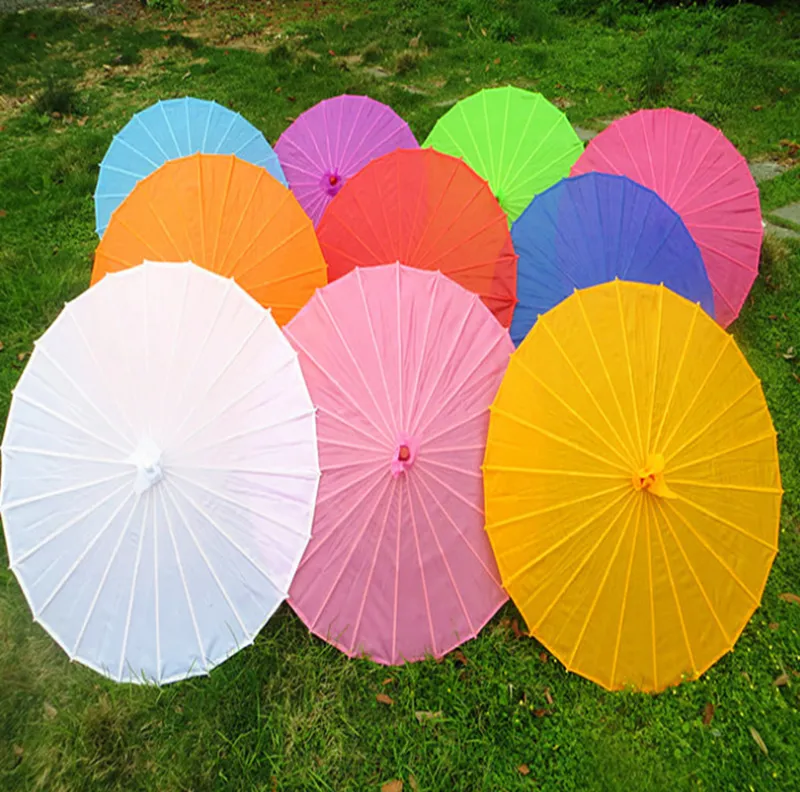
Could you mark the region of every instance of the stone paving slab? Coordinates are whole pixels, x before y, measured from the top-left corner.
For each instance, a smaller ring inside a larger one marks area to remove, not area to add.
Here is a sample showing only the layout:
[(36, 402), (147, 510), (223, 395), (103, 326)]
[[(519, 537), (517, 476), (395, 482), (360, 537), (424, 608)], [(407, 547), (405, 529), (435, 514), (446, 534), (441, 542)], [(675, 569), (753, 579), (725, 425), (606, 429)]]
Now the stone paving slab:
[(749, 162), (748, 165), (754, 180), (758, 183), (770, 180), (780, 175), (787, 170), (786, 166), (781, 165), (777, 163), (768, 161), (761, 162)]
[(800, 226), (800, 201), (778, 209), (771, 210), (770, 214), (774, 215), (783, 219), (791, 222)]
[(800, 233), (796, 232), (796, 231), (772, 224), (768, 222), (765, 225), (765, 233), (768, 233), (780, 238), (787, 239), (793, 239), (800, 240)]
[(574, 130), (581, 141), (587, 142), (596, 137), (598, 133), (596, 131), (587, 129), (579, 126), (573, 126)]

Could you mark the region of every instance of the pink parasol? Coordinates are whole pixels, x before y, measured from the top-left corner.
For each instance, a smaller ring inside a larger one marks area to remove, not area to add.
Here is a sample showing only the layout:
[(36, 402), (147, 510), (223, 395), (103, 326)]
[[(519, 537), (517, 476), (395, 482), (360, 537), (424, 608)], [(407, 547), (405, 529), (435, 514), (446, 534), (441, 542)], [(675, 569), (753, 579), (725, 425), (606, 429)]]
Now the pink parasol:
[(719, 130), (694, 115), (668, 109), (640, 111), (616, 121), (592, 141), (572, 169), (572, 175), (595, 171), (624, 175), (655, 191), (680, 216), (701, 252), (714, 293), (716, 320), (725, 328), (737, 317), (757, 275), (763, 231), (758, 190), (745, 160)]
[(484, 528), (481, 467), (491, 404), (513, 350), (511, 338), (477, 297), (443, 275), (394, 264), (357, 269), (319, 291), (284, 330), (297, 351), (316, 410), (322, 476), (311, 540), (290, 590), (290, 603), (309, 629), (351, 656), (366, 654), (382, 664), (394, 664), (442, 655), (476, 635), (506, 599)]
[(318, 103), (300, 115), (279, 138), (275, 150), (291, 189), (304, 209), (316, 226), (327, 205), (346, 181), (371, 160), (399, 148), (418, 148), (418, 144), (407, 123), (388, 106), (365, 96), (342, 95)]

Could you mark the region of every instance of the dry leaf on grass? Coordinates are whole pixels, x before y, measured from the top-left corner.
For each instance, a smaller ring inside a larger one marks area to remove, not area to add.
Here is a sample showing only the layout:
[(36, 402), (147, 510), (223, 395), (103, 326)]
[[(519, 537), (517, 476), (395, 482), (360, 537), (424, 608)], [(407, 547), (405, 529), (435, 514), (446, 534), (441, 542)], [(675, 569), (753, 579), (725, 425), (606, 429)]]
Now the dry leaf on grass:
[(376, 697), (377, 702), (382, 704), (389, 705), (393, 705), (394, 703), (393, 699), (387, 695), (382, 693), (378, 693)]
[(389, 678), (385, 678), (382, 682), (382, 685), (388, 685), (394, 682), (394, 679), (391, 677), (387, 677)]
[(463, 666), (467, 666), (468, 662), (466, 657), (461, 650), (457, 649), (452, 654), (453, 659), (457, 663), (459, 663)]
[(751, 735), (753, 739), (756, 743), (761, 751), (766, 755), (768, 755), (768, 750), (766, 745), (763, 739), (759, 733), (752, 725), (749, 729)]
[(443, 716), (443, 712), (441, 711), (432, 712), (428, 711), (416, 711), (415, 716), (420, 724), (424, 723), (428, 721), (433, 721), (441, 719)]
[(525, 764), (521, 764), (517, 769), (519, 773), (526, 776), (529, 775), (530, 771), (529, 767)]
[(704, 726), (708, 726), (712, 721), (715, 711), (715, 707), (713, 703), (709, 702), (705, 706), (703, 714), (702, 722)]
[(549, 687), (544, 688), (544, 696), (548, 704), (548, 705), (552, 706), (554, 703), (554, 701), (550, 692)]
[(788, 673), (783, 673), (774, 680), (773, 684), (776, 686), (783, 686), (787, 685), (790, 679)]
[(800, 605), (800, 596), (790, 592), (780, 593), (779, 598), (787, 602), (796, 604)]
[(403, 792), (404, 785), (402, 780), (396, 779), (383, 784), (381, 788), (381, 792)]
[(55, 718), (57, 714), (56, 708), (52, 706), (49, 702), (45, 702), (43, 706), (45, 719), (51, 720)]
[(409, 786), (413, 792), (419, 792), (419, 787), (414, 775), (413, 774), (408, 777)]

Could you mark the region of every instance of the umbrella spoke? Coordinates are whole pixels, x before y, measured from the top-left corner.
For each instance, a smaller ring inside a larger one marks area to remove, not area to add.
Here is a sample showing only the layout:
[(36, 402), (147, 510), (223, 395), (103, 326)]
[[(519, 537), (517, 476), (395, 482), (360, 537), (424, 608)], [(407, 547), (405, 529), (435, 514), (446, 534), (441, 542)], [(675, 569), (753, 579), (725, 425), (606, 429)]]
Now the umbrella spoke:
[[(316, 298), (318, 303), (322, 308), (328, 320), (329, 324), (333, 329), (340, 342), (340, 346), (346, 353), (348, 358), (357, 372), (362, 383), (375, 409), (376, 414), (383, 415), (387, 411), (382, 408), (369, 384), (363, 371), (344, 335), (341, 327), (330, 308), (322, 293), (319, 293)], [(393, 433), (387, 421), (385, 425), (387, 439)], [(365, 311), (368, 323), (371, 321), (365, 305)], [(371, 334), (374, 341), (374, 333), (371, 327)], [(399, 361), (402, 354), (398, 354)]]
[[(511, 184), (506, 187), (506, 196), (510, 196), (523, 191), (530, 193), (529, 185), (533, 184), (546, 172), (552, 169), (554, 165), (559, 164), (565, 160), (570, 160), (570, 164), (574, 162), (580, 152), (576, 146), (563, 152), (552, 159), (549, 159), (546, 164), (534, 172), (527, 174), (525, 179), (520, 181), (519, 176), (514, 179)], [(526, 161), (526, 165), (530, 163), (532, 156)]]
[[(218, 260), (216, 257), (216, 249), (214, 257), (217, 262), (217, 270), (220, 274), (232, 272), (228, 265), (228, 255), (231, 251), (234, 241), (238, 239), (244, 220), (249, 214), (258, 193), (261, 181), (264, 177), (264, 171), (260, 169), (253, 182), (253, 188), (243, 204), (237, 207), (236, 213), (238, 217), (236, 221), (236, 225), (228, 238), (228, 242), (222, 255)], [(224, 212), (220, 212), (220, 221), (221, 223)], [(225, 196), (227, 200), (227, 190)]]
[[(420, 378), (425, 367), (425, 363), (430, 336), (431, 321), (438, 294), (438, 289), (441, 279), (437, 277), (433, 279), (423, 333), (420, 347), (416, 372), (413, 383), (410, 390), (410, 402), (408, 412), (409, 418), (417, 413), (417, 405), (420, 389)], [(426, 438), (423, 437), (420, 444), (425, 446)], [(429, 442), (435, 438), (430, 437), (426, 440)]]
[(256, 232), (249, 235), (250, 240), (240, 252), (235, 260), (228, 265), (228, 273), (231, 277), (235, 277), (240, 281), (253, 271), (259, 268), (260, 263), (267, 260), (278, 250), (288, 244), (299, 235), (310, 231), (306, 225), (297, 225), (291, 232), (275, 242), (272, 247), (265, 251), (259, 247), (259, 257), (255, 263), (237, 272), (238, 265), (253, 248), (257, 245), (263, 244), (261, 238), (265, 232), (287, 205), (291, 206), (291, 193), (285, 192), (278, 203), (273, 213), (269, 215)]
[[(221, 416), (230, 414), (236, 407), (256, 392), (262, 389), (274, 379), (275, 375), (280, 373), (296, 364), (296, 355), (292, 355), (270, 370), (267, 376), (257, 381), (250, 387), (241, 391), (237, 391), (234, 399), (218, 410), (207, 420), (193, 429), (187, 434), (180, 438), (182, 446), (186, 447), (191, 440), (218, 420)], [(273, 398), (266, 403), (271, 404), (280, 394), (272, 394)], [(230, 361), (234, 362), (235, 354)], [(242, 433), (236, 436), (241, 437)]]
[[(122, 492), (128, 485), (126, 482), (96, 503), (94, 503), (85, 510), (59, 527), (59, 528), (46, 536), (35, 545), (20, 556), (14, 558), (10, 551), (10, 564), (12, 569), (17, 567), (44, 547), (71, 528), (79, 524), (89, 516)], [(5, 504), (2, 504), (2, 512), (7, 508)]]
[[(296, 528), (250, 506), (241, 499), (230, 496), (199, 482), (192, 478), (181, 474), (174, 468), (170, 470), (170, 478), (180, 480), (217, 499), (249, 513), (265, 521), (278, 526), (288, 532), (300, 537), (305, 537), (304, 533)], [(191, 499), (186, 491), (173, 482), (174, 486), (189, 500)], [(198, 511), (205, 516), (204, 512), (197, 506)]]
[[(371, 106), (368, 102), (360, 101), (350, 126), (347, 138), (343, 145), (337, 146), (337, 154), (340, 152), (351, 152), (361, 144), (360, 140), (353, 146), (353, 136), (356, 131), (363, 137), (365, 132), (361, 126), (361, 117), (366, 109)], [(341, 121), (345, 116), (345, 112), (340, 112), (339, 116), (341, 128)], [(342, 170), (346, 173), (350, 172), (344, 166), (348, 163), (343, 163)], [(340, 137), (340, 133), (337, 133), (337, 142)]]
[(666, 503), (661, 507), (665, 509), (668, 507), (678, 518), (685, 527), (721, 566), (751, 601), (754, 606), (759, 605), (759, 597), (745, 584), (726, 560), (718, 553), (713, 548), (707, 540), (694, 528), (689, 520), (676, 507), (674, 503)]
[(386, 504), (386, 510), (380, 523), (380, 531), (371, 560), (369, 570), (355, 621), (353, 626), (352, 637), (349, 648), (351, 654), (355, 652), (362, 619), (372, 581), (377, 565), (378, 554), (382, 544), (389, 517), (389, 511), (393, 501), (393, 497), (388, 497)]
[[(318, 523), (315, 527), (314, 541), (309, 546), (300, 563), (298, 569), (302, 569), (333, 539), (344, 541), (339, 533), (342, 525), (352, 516), (359, 507), (359, 501), (352, 499), (349, 506), (332, 525), (326, 527), (323, 533), (318, 533), (322, 527)], [(385, 484), (380, 496), (382, 498), (386, 488), (391, 482), (391, 477), (383, 479), (373, 475), (377, 472), (377, 468), (353, 482), (354, 486), (369, 481), (367, 488), (361, 494), (361, 501), (364, 501), (374, 493), (380, 485)], [(331, 494), (326, 492), (317, 499), (317, 511), (320, 506)], [(352, 487), (348, 485), (333, 493), (333, 497), (339, 496)]]
[(206, 672), (210, 670), (205, 653), (204, 644), (200, 632), (194, 606), (191, 599), (187, 582), (174, 533), (171, 519), (167, 508), (166, 501), (162, 488), (159, 492), (161, 502), (165, 517), (165, 522), (170, 539), (184, 594), (198, 646), (198, 656)]
[(729, 646), (733, 646), (733, 641), (724, 626), (719, 615), (713, 605), (709, 596), (688, 556), (679, 538), (675, 529), (670, 520), (666, 510), (660, 501), (656, 501), (656, 506), (676, 545), (686, 566), (689, 570), (707, 606), (725, 641)]
[(250, 636), (242, 618), (214, 568), (208, 556), (204, 551), (195, 533), (190, 527), (191, 523), (186, 517), (177, 500), (168, 487), (166, 487), (161, 491), (166, 493), (176, 510), (183, 523), (184, 527), (192, 540), (193, 543), (219, 590), (237, 621), (244, 635)]
[[(457, 385), (452, 386), (448, 397), (437, 405), (438, 412), (431, 415), (424, 424), (414, 429), (413, 433), (424, 436), (438, 416), (442, 416), (446, 408), (450, 406), (456, 396), (461, 396), (467, 384), (479, 373), (485, 378), (489, 366), (488, 359), (495, 353), (497, 349), (505, 340), (504, 336), (497, 335), (476, 360), (474, 364), (464, 376)], [(419, 413), (421, 423), (424, 413), (421, 409)], [(430, 391), (433, 393), (435, 389)]]
[[(274, 429), (292, 422), (307, 419), (315, 415), (315, 409), (310, 409), (295, 415), (288, 415), (278, 420), (274, 420), (267, 423), (254, 427), (248, 427), (234, 434), (230, 434), (206, 444), (194, 447), (191, 452), (195, 454), (232, 443), (245, 437), (257, 435), (270, 429)], [(262, 448), (273, 448), (276, 446), (262, 446)], [(191, 439), (194, 433), (188, 437)]]
[[(667, 464), (700, 437), (704, 434), (721, 419), (725, 417), (731, 410), (755, 390), (760, 390), (760, 384), (758, 380), (754, 378), (750, 385), (741, 393), (737, 396), (720, 412), (711, 419), (699, 430), (692, 435), (664, 459)], [(674, 431), (669, 439), (671, 440), (674, 435)], [(665, 445), (667, 448), (669, 440)]]
[[(575, 410), (569, 405), (565, 399), (554, 391), (524, 363), (521, 358), (517, 359), (516, 363), (532, 380), (561, 405), (596, 437), (607, 448), (612, 452), (621, 463), (607, 463), (626, 472), (635, 467), (632, 458), (622, 453), (627, 451), (619, 436), (589, 388), (581, 376), (578, 370), (574, 367), (561, 346), (557, 343), (557, 347), (590, 398), (623, 449), (623, 452), (612, 446), (606, 438), (596, 430)], [(543, 326), (555, 341), (554, 336), (544, 322)]]
[(437, 495), (436, 490), (430, 487), (423, 477), (419, 477), (418, 485), (425, 490), (426, 495), (444, 517), (446, 521), (480, 565), (488, 577), (499, 587), (501, 583), (493, 556), (488, 556), (477, 549), (470, 541), (467, 536), (445, 508)]
[[(476, 305), (476, 300), (470, 300), (469, 306), (462, 316), (459, 324), (456, 330), (452, 335), (452, 339), (449, 345), (448, 350), (443, 359), (450, 361), (455, 359), (454, 354), (457, 346), (464, 336), (464, 331)], [(419, 428), (430, 404), (431, 399), (438, 390), (443, 375), (445, 370), (444, 366), (440, 366), (433, 384), (428, 391), (428, 394), (418, 411), (418, 417), (412, 424), (410, 433), (413, 435), (419, 433)]]
[(52, 490), (40, 493), (36, 495), (10, 502), (4, 502), (2, 505), (3, 512), (6, 513), (14, 509), (35, 504), (47, 499), (57, 497), (64, 495), (69, 495), (99, 486), (117, 480), (130, 477), (130, 471), (125, 471), (102, 478), (89, 481), (56, 490)]
[[(622, 448), (626, 451), (631, 460), (635, 454), (635, 443), (630, 428), (625, 420), (625, 414), (623, 410), (607, 364), (602, 354), (598, 340), (585, 309), (580, 291), (576, 291), (576, 299), (584, 322), (601, 366), (605, 378), (630, 442), (630, 446), (626, 445), (618, 434), (614, 432)], [(605, 420), (614, 431), (610, 419), (606, 416)], [(562, 355), (567, 358), (566, 352), (562, 351)], [(554, 334), (550, 332), (551, 337), (555, 340)], [(545, 330), (548, 326), (544, 324)]]
[(630, 469), (615, 463), (597, 454), (585, 447), (566, 438), (543, 429), (520, 417), (507, 412), (497, 406), (493, 406), (491, 410), (492, 416), (500, 416), (519, 425), (532, 430), (550, 439), (607, 465), (608, 467), (630, 473)]
[(660, 441), (666, 419), (670, 412), (672, 406), (672, 402), (678, 383), (683, 372), (683, 369), (692, 337), (693, 337), (696, 324), (700, 311), (699, 306), (693, 313), (691, 317), (689, 326), (684, 338), (684, 342), (677, 366), (675, 370), (669, 395), (663, 408), (658, 430), (654, 439), (651, 447), (656, 448), (661, 448)]
[(636, 509), (635, 500), (631, 497), (620, 509), (619, 514), (614, 518), (591, 549), (586, 553), (570, 579), (570, 583), (562, 588), (539, 619), (540, 625), (552, 611), (554, 607), (588, 563), (615, 526), (627, 512), (627, 517), (617, 539), (612, 555), (594, 594), (589, 608), (583, 621), (568, 661), (565, 665), (569, 669), (574, 668), (574, 660), (581, 645), (587, 628), (592, 618), (601, 595), (604, 589), (612, 567), (616, 559), (623, 541), (627, 533), (633, 514)]
[(62, 367), (49, 351), (44, 343), (39, 342), (35, 347), (61, 375), (70, 385), (72, 388), (95, 413), (101, 417), (106, 425), (127, 445), (131, 445), (131, 440), (118, 429), (106, 414), (78, 383), (72, 375)]
[[(628, 341), (627, 335), (624, 331), (622, 334), (623, 344), (627, 366), (628, 379), (631, 392), (631, 398), (632, 410), (640, 452), (640, 458), (644, 459), (649, 450), (644, 448), (641, 430), (641, 423), (638, 408), (638, 401), (633, 378), (633, 368)], [(620, 291), (620, 281), (616, 279), (615, 283), (620, 326), (625, 329), (625, 320)]]
[(654, 530), (659, 542), (665, 568), (669, 582), (686, 650), (690, 663), (692, 671), (692, 677), (698, 676), (698, 669), (690, 643), (685, 621), (684, 613), (682, 608), (675, 581), (670, 565), (665, 545), (663, 539), (662, 531), (658, 524), (656, 508), (651, 499), (647, 499), (645, 508), (649, 508), (652, 512), (652, 519)]
[(440, 487), (444, 490), (448, 491), (451, 495), (478, 514), (482, 519), (484, 516), (484, 512), (481, 506), (470, 500), (456, 490), (421, 464), (416, 469), (421, 474), (430, 478)]
[(388, 442), (391, 442), (390, 436), (386, 432), (385, 428), (380, 427), (371, 417), (362, 412), (360, 407), (357, 402), (350, 393), (326, 367), (316, 358), (309, 353), (307, 347), (297, 339), (297, 336), (289, 331), (287, 333), (294, 344), (302, 353), (327, 379), (331, 383), (335, 386), (338, 391), (355, 410), (360, 413), (379, 435)]
[(95, 611), (98, 600), (108, 578), (111, 569), (119, 553), (123, 540), (127, 534), (135, 512), (140, 500), (140, 496), (137, 496), (133, 506), (124, 523), (114, 547), (110, 554), (99, 583), (88, 609), (70, 654), (70, 659), (75, 659), (84, 636), (87, 627)]
[(693, 508), (716, 522), (733, 530), (743, 536), (773, 552), (777, 552), (777, 546), (751, 533), (732, 521), (725, 518), (684, 495), (676, 494), (676, 500), (685, 504)]
[(644, 499), (640, 498), (635, 506), (636, 515), (630, 553), (627, 566), (622, 601), (620, 609), (620, 616), (616, 634), (615, 646), (613, 655), (609, 687), (614, 690), (616, 681), (616, 674), (624, 621), (630, 590), (630, 581), (633, 568), (633, 564), (639, 532), (642, 512), (644, 507)]
[(392, 485), (392, 480), (388, 477), (384, 481), (384, 485), (378, 498), (376, 498), (375, 503), (364, 518), (363, 524), (360, 529), (348, 552), (340, 570), (335, 577), (330, 586), (327, 593), (318, 609), (315, 617), (311, 622), (310, 629), (315, 629), (333, 594), (347, 570), (350, 561), (361, 542), (367, 531), (371, 527), (373, 518), (379, 505)]
[[(263, 326), (267, 318), (268, 314), (264, 313), (259, 316), (257, 321), (244, 337), (239, 346), (231, 355), (229, 359), (217, 373), (212, 381), (205, 386), (205, 393), (210, 394), (232, 366), (238, 363), (239, 356), (250, 343)], [(170, 439), (170, 444), (174, 442), (181, 437), (180, 432), (189, 422), (194, 417), (201, 400), (194, 400), (191, 407), (187, 412)]]
[(652, 648), (653, 676), (653, 688), (658, 690), (658, 663), (655, 609), (655, 595), (653, 579), (652, 548), (651, 528), (649, 514), (649, 510), (646, 503), (643, 507), (646, 541), (648, 581)]
[(117, 517), (134, 496), (132, 490), (119, 504), (95, 535), (83, 548), (81, 552), (55, 586), (41, 605), (34, 609), (34, 618), (39, 620), (44, 612), (50, 605), (97, 543), (114, 523)]
[[(121, 682), (124, 674), (126, 655), (136, 589), (141, 563), (145, 535), (148, 527), (147, 518), (147, 508), (150, 504), (153, 508), (153, 514), (155, 518), (155, 499), (149, 498), (145, 501), (144, 518), (141, 525), (129, 595), (119, 661), (117, 681)], [(154, 631), (157, 651), (156, 652), (157, 661), (155, 678), (158, 683), (161, 677), (158, 601), (158, 577), (156, 573), (154, 591), (155, 611), (155, 627)], [(154, 518), (153, 524), (154, 540), (157, 529)], [(129, 671), (132, 677), (135, 673), (129, 663)], [(158, 570), (157, 564), (154, 564), (154, 570)]]
[[(676, 471), (695, 465), (715, 460), (766, 440), (775, 441), (776, 436), (773, 429), (773, 431), (755, 438), (703, 457), (693, 459), (676, 466), (670, 465), (670, 480), (674, 480), (672, 477)], [(691, 482), (695, 484), (698, 482)]]
[[(416, 553), (416, 560), (419, 570), (422, 589), (422, 600), (425, 606), (428, 626), (431, 642), (431, 653), (437, 657), (437, 650), (436, 639), (425, 571), (425, 565), (423, 561), (415, 512), (411, 503), (410, 480), (406, 477), (404, 483), (405, 487), (401, 484), (398, 489), (401, 502), (404, 491), (408, 505), (408, 511)], [(433, 533), (434, 541), (436, 543), (435, 533)]]
[[(630, 486), (614, 488), (594, 495), (559, 504), (536, 512), (531, 512), (518, 518), (494, 523), (489, 527), (493, 529), (534, 516), (539, 516), (554, 510), (561, 509), (583, 502), (587, 502), (603, 495), (611, 494), (623, 490), (620, 495), (593, 512), (590, 516), (575, 528), (564, 535), (546, 550), (535, 557), (526, 561), (523, 565), (517, 568), (514, 573), (504, 578), (504, 584), (507, 589), (514, 581), (547, 558), (573, 538), (585, 531), (588, 526), (595, 522), (630, 495)], [(535, 539), (519, 545), (520, 549), (529, 546)]]
[[(720, 362), (729, 345), (733, 343), (732, 337), (728, 336), (719, 347), (719, 351), (713, 363), (707, 370), (703, 379), (700, 384), (696, 389), (693, 397), (678, 421), (673, 427), (670, 433), (660, 446), (665, 449), (668, 448), (671, 441), (683, 424), (700, 397)], [(666, 463), (675, 455), (671, 455), (665, 458)], [(663, 419), (666, 419), (667, 411), (665, 408)], [(676, 383), (679, 375), (676, 371)], [(698, 305), (697, 312), (701, 310)]]
[[(698, 240), (698, 247), (702, 250), (706, 250), (725, 259), (736, 266), (753, 273), (758, 273), (758, 268), (754, 266), (749, 266), (741, 260), (735, 258), (726, 252), (722, 251), (718, 248), (714, 247), (703, 241)], [(731, 305), (727, 298), (720, 291), (720, 296), (724, 299), (729, 306)]]
[(652, 383), (650, 398), (650, 407), (648, 413), (646, 431), (646, 441), (645, 450), (649, 454), (652, 448), (651, 441), (654, 416), (655, 402), (660, 366), (659, 366), (663, 320), (663, 310), (664, 286), (662, 284), (658, 292), (658, 315), (656, 321), (656, 339), (653, 360), (653, 367), (651, 379)]

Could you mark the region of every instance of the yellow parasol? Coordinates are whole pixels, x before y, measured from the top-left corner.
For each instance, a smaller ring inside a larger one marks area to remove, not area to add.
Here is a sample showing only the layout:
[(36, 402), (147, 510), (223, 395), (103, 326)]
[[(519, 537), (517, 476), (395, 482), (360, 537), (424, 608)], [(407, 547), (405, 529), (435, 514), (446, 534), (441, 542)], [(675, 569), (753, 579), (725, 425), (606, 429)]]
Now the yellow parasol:
[(777, 548), (781, 490), (775, 433), (759, 381), (731, 337), (697, 306), (661, 286), (615, 281), (577, 292), (540, 318), (513, 357), (492, 409), (484, 469), (487, 529), (505, 586), (535, 636), (571, 669), (612, 690), (628, 685), (655, 692), (705, 671), (733, 645), (758, 604)]

